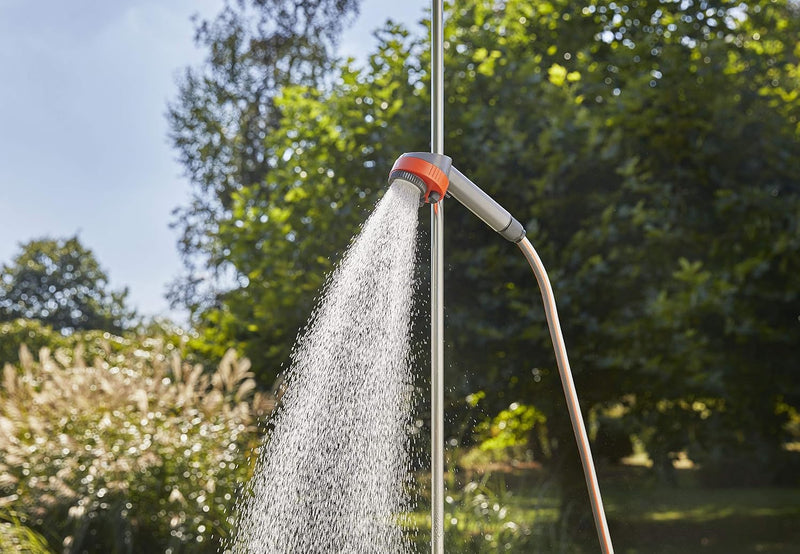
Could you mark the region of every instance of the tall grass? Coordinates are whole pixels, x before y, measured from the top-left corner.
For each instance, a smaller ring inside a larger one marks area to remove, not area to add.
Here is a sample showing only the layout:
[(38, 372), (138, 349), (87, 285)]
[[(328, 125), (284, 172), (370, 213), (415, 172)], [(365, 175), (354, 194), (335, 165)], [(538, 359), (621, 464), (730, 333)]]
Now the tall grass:
[(26, 525), (43, 532), (53, 547), (70, 552), (189, 552), (214, 551), (220, 538), (228, 535), (230, 526), (227, 514), (239, 483), (246, 482), (251, 469), (241, 460), (258, 443), (257, 419), (274, 407), (274, 397), (256, 391), (248, 361), (228, 352), (213, 374), (182, 362), (176, 353), (167, 354), (156, 339), (110, 358), (110, 362), (98, 356), (92, 364), (85, 363), (80, 347), (71, 352), (40, 349), (38, 362), (24, 346), (18, 364), (4, 366), (0, 394), (0, 504), (14, 510)]

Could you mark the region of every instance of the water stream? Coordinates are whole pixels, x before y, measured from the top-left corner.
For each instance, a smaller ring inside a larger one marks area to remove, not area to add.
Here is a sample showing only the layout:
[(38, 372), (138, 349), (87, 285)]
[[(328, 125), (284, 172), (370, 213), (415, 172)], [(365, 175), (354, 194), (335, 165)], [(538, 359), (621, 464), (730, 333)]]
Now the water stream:
[(234, 553), (402, 554), (413, 551), (413, 545), (397, 520), (411, 508), (409, 436), (414, 398), (410, 348), (411, 318), (419, 191), (411, 185), (396, 182), (386, 193), (335, 270), (305, 332), (294, 349), (281, 408), (273, 415), (271, 435), (260, 450), (256, 473), (238, 505), (237, 531), (227, 548)]

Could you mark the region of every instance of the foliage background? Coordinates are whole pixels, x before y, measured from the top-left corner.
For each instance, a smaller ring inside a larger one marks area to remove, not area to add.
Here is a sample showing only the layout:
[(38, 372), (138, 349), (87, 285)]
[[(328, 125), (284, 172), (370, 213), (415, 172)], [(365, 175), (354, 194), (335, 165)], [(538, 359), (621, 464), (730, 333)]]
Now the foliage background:
[[(247, 360), (238, 360), (233, 350), (224, 357), (216, 371), (204, 374), (202, 366), (183, 363), (176, 349), (166, 347), (160, 339), (144, 338), (132, 345), (120, 336), (105, 341), (107, 354), (86, 365), (83, 347), (56, 350), (41, 348), (37, 361), (25, 346), (21, 348), (19, 366), (5, 365), (0, 396), (0, 453), (0, 488), (8, 493), (1, 500), (20, 516), (16, 521), (28, 524), (68, 552), (199, 551), (213, 550), (230, 531), (227, 510), (241, 483), (247, 480), (251, 470), (244, 455), (258, 446), (257, 420), (266, 416), (274, 405), (273, 397), (256, 392)], [(112, 353), (111, 341), (128, 346)]]
[[(779, 448), (786, 417), (781, 403), (798, 404), (793, 345), (797, 343), (798, 175), (797, 14), (792, 2), (670, 2), (592, 3), (585, 6), (556, 2), (508, 2), (499, 5), (471, 2), (448, 5), (446, 57), (447, 149), (462, 169), (517, 214), (551, 268), (586, 405), (591, 408), (621, 404), (632, 432), (656, 426), (662, 431), (648, 438), (650, 453), (661, 461), (679, 449), (712, 441), (735, 448)], [(229, 202), (213, 216), (216, 228), (208, 239), (227, 248), (218, 259), (203, 244), (192, 250), (212, 268), (228, 268), (235, 278), (215, 296), (218, 306), (195, 312), (207, 348), (236, 345), (252, 357), (256, 373), (267, 383), (276, 376), (326, 271), (383, 188), (384, 172), (399, 152), (426, 149), (428, 118), (426, 38), (389, 24), (379, 32), (380, 44), (364, 70), (347, 63), (334, 67), (323, 82), (287, 82), (269, 104), (279, 120), (274, 130), (254, 142), (265, 167), (256, 179), (234, 170), (235, 190), (219, 197)], [(537, 296), (522, 262), (456, 205), (449, 218), (447, 284), (451, 403), (476, 391), (486, 391), (487, 410), (494, 414), (514, 400), (536, 398), (551, 417), (559, 412), (554, 375), (542, 313), (531, 305)], [(246, 149), (250, 139), (234, 128), (233, 134)], [(205, 163), (219, 163), (220, 157), (210, 151)]]
[[(472, 0), (446, 4), (446, 150), (457, 166), (522, 220), (553, 278), (577, 385), (597, 452), (612, 465), (635, 450), (652, 462), (651, 475), (665, 486), (680, 485), (675, 462), (686, 457), (702, 467), (695, 474), (700, 486), (798, 486), (795, 455), (787, 446), (798, 440), (800, 395), (796, 349), (800, 341), (800, 72), (800, 7), (789, 0), (590, 1), (583, 4), (554, 0), (488, 2)], [(61, 248), (66, 242), (31, 242), (2, 273), (0, 355), (15, 366), (20, 344), (57, 351), (121, 356), (118, 366), (139, 366), (136, 350), (150, 333), (212, 373), (231, 348), (252, 361), (253, 384), (264, 392), (277, 380), (328, 271), (383, 191), (387, 171), (401, 152), (429, 149), (429, 54), (426, 28), (410, 30), (389, 22), (377, 32), (379, 42), (364, 68), (333, 56), (337, 35), (357, 10), (357, 2), (255, 0), (229, 3), (216, 19), (198, 22), (197, 41), (209, 54), (203, 66), (187, 69), (168, 111), (172, 142), (192, 184), (192, 197), (174, 213), (186, 272), (171, 285), (170, 300), (192, 312), (192, 332), (178, 338), (168, 325), (137, 323), (124, 310), (124, 293), (106, 294), (102, 271), (88, 285), (102, 318), (85, 325), (49, 321), (48, 299), (17, 291), (43, 248)], [(522, 258), (458, 205), (447, 203), (447, 368), (451, 491), (481, 518), (498, 484), (473, 479), (472, 471), (490, 464), (542, 464), (550, 477), (536, 490), (553, 490), (555, 521), (546, 533), (552, 547), (560, 529), (576, 529), (575, 541), (592, 541), (583, 483), (537, 291)], [(38, 362), (26, 359), (8, 374), (25, 375), (26, 368), (55, 367), (46, 355)], [(77, 242), (69, 247), (84, 261), (91, 257)], [(36, 276), (33, 287), (52, 294), (49, 284)], [(427, 312), (427, 299), (420, 294), (418, 313)], [(141, 373), (155, 376), (163, 360)], [(131, 338), (108, 339), (127, 328)], [(427, 224), (422, 221), (419, 240), (427, 240)], [(181, 536), (199, 536), (191, 525)]]

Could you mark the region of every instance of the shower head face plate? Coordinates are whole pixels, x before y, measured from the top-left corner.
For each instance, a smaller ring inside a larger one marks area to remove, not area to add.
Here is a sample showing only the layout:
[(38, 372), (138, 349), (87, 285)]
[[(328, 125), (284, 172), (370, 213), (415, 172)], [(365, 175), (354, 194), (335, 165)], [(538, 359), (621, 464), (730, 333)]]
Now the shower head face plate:
[(446, 193), (449, 183), (448, 174), (451, 164), (450, 158), (444, 155), (427, 153), (405, 153), (397, 159), (389, 175), (389, 183), (397, 179), (403, 179), (417, 186), (421, 190), (423, 203), (436, 203), (443, 198)]

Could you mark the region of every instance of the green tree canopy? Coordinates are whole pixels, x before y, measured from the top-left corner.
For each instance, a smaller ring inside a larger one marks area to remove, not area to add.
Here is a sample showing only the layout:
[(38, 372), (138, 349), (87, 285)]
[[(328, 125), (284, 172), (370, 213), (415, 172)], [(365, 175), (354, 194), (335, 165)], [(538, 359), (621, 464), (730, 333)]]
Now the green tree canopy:
[[(787, 405), (800, 406), (795, 347), (800, 341), (797, 306), (800, 270), (800, 75), (798, 71), (800, 18), (789, 1), (594, 1), (584, 6), (561, 0), (487, 2), (473, 0), (447, 6), (445, 149), (456, 165), (523, 221), (553, 278), (576, 380), (586, 414), (612, 406), (623, 411), (627, 429), (640, 434), (658, 463), (668, 464), (670, 453), (689, 447), (700, 457), (715, 449), (756, 449), (763, 460), (779, 452)], [(233, 191), (225, 216), (215, 219), (214, 239), (226, 247), (236, 282), (212, 309), (203, 311), (203, 331), (210, 348), (231, 342), (248, 352), (261, 379), (268, 382), (286, 361), (296, 332), (309, 313), (324, 276), (381, 193), (392, 161), (403, 151), (427, 150), (429, 131), (428, 40), (389, 23), (379, 34), (379, 46), (362, 70), (346, 62), (322, 85), (303, 83), (283, 87), (271, 105), (279, 119), (259, 147), (274, 163), (259, 182)], [(572, 438), (536, 286), (519, 254), (452, 201), (446, 206), (448, 393), (455, 417), (469, 392), (486, 391), (483, 408), (494, 415), (515, 401), (536, 405), (547, 418), (551, 443), (539, 451), (573, 457)]]
[(38, 320), (56, 330), (68, 331), (83, 330), (103, 330), (118, 332), (128, 323), (133, 314), (124, 306), (128, 290), (113, 291), (108, 288), (108, 277), (99, 264), (92, 251), (83, 246), (76, 236), (65, 239), (45, 239), (33, 240), (21, 245), (19, 254), (7, 265), (3, 265), (0, 281), (0, 321), (8, 321), (20, 318)]
[(195, 42), (208, 53), (202, 66), (187, 69), (180, 80), (177, 98), (169, 106), (167, 115), (171, 139), (192, 186), (192, 196), (188, 205), (176, 209), (174, 225), (181, 233), (179, 247), (186, 273), (172, 284), (169, 296), (173, 304), (188, 309), (195, 316), (224, 302), (220, 296), (230, 288), (240, 288), (243, 282), (230, 246), (219, 239), (219, 221), (230, 218), (233, 193), (243, 189), (260, 187), (282, 153), (271, 146), (270, 136), (279, 129), (281, 118), (274, 101), (284, 86), (295, 84), (323, 86), (331, 68), (334, 47), (341, 30), (357, 12), (358, 0), (226, 0), (224, 7), (214, 19), (197, 21)]

